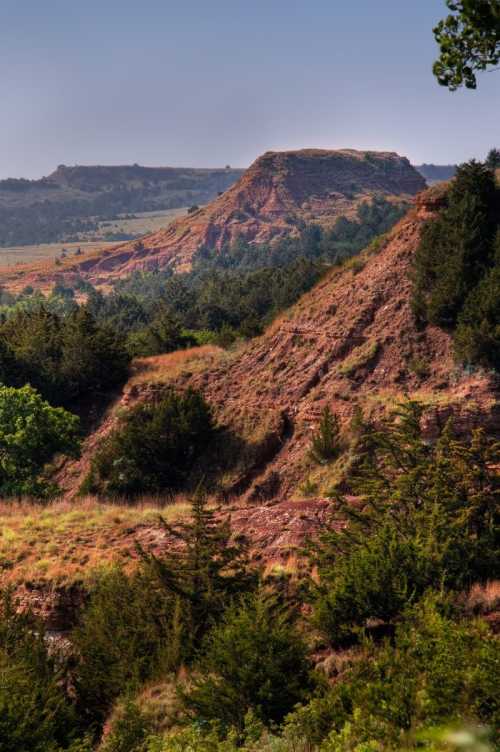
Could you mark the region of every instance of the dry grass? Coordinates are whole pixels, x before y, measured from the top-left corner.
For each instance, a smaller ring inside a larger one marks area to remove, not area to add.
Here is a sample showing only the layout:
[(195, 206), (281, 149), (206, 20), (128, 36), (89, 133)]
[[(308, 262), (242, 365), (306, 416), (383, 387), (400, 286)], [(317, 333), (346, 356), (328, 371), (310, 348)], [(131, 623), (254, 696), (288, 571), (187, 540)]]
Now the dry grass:
[(192, 373), (211, 368), (218, 364), (223, 360), (230, 358), (230, 353), (214, 345), (204, 345), (199, 347), (195, 347), (166, 354), (136, 359), (133, 363), (131, 377), (128, 383), (128, 387), (145, 384), (162, 383), (167, 383), (179, 376), (182, 371)]
[(166, 504), (164, 499), (145, 498), (132, 505), (121, 503), (103, 503), (90, 497), (72, 502), (55, 502), (43, 507), (30, 502), (13, 503), (4, 501), (0, 502), (0, 584), (27, 582), (49, 582), (55, 585), (66, 584), (91, 577), (94, 571), (117, 561), (131, 562), (136, 540), (154, 544), (159, 532), (158, 519), (160, 514), (166, 519), (172, 521), (188, 515), (190, 507), (186, 498), (179, 497), (172, 503)]

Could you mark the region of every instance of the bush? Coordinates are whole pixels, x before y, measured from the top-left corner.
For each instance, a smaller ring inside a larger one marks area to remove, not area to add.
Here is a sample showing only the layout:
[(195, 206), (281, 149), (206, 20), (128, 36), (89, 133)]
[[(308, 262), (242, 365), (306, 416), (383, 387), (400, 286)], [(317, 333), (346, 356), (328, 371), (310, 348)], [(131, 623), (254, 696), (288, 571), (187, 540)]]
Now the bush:
[(244, 731), (246, 714), (251, 711), (264, 723), (279, 723), (295, 704), (306, 696), (312, 685), (309, 663), (306, 656), (306, 646), (291, 620), (290, 612), (279, 605), (274, 597), (259, 593), (248, 597), (228, 608), (221, 621), (208, 635), (204, 643), (200, 669), (202, 677), (194, 680), (194, 686), (185, 696), (186, 705), (200, 721), (217, 721), (226, 732), (232, 727), (240, 733)]
[(79, 439), (78, 435), (79, 419), (62, 408), (51, 407), (30, 385), (19, 389), (0, 385), (0, 494), (4, 496), (20, 496), (24, 495), (45, 496), (56, 490), (41, 474), (45, 466), (57, 451), (77, 457), (79, 451)]
[(141, 711), (136, 704), (129, 700), (121, 707), (115, 715), (111, 729), (100, 748), (100, 752), (146, 752), (146, 742), (149, 735), (150, 725), (147, 718)]
[(71, 635), (79, 660), (76, 675), (76, 687), (82, 712), (89, 716), (89, 721), (103, 721), (109, 709), (116, 698), (127, 691), (136, 689), (157, 672), (169, 667), (169, 620), (171, 616), (171, 603), (155, 585), (153, 580), (142, 572), (129, 576), (117, 568), (101, 576), (97, 582), (79, 625)]
[(338, 456), (340, 448), (340, 426), (336, 415), (331, 412), (329, 406), (325, 406), (322, 413), (318, 430), (312, 438), (311, 444), (310, 455), (313, 460), (319, 464), (325, 464), (333, 460)]
[(196, 463), (214, 435), (214, 425), (210, 409), (199, 393), (189, 389), (183, 395), (170, 391), (158, 401), (137, 406), (124, 415), (118, 428), (109, 436), (93, 458), (90, 474), (85, 482), (83, 490), (109, 496), (122, 496), (131, 497), (146, 493), (174, 492), (196, 479)]

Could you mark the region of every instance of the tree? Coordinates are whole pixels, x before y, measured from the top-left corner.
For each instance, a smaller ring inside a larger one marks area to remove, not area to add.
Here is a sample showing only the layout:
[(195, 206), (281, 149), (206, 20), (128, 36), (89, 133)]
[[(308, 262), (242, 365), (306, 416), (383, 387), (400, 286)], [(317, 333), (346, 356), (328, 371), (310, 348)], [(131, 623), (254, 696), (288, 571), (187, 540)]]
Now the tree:
[(433, 66), (433, 71), (439, 83), (453, 91), (464, 85), (471, 90), (477, 87), (476, 73), (498, 64), (500, 57), (500, 0), (447, 0), (447, 6), (452, 12), (435, 27), (434, 34), (440, 49), (440, 56)]
[(104, 442), (93, 458), (90, 473), (84, 484), (84, 490), (107, 495), (131, 497), (146, 493), (171, 493), (195, 481), (196, 463), (214, 435), (215, 430), (211, 410), (199, 392), (189, 389), (181, 395), (170, 389), (158, 401), (140, 404), (123, 415), (118, 426)]
[(0, 494), (5, 496), (46, 495), (55, 489), (41, 475), (44, 467), (57, 451), (76, 457), (79, 452), (79, 419), (62, 408), (55, 408), (45, 401), (36, 390), (28, 385), (19, 389), (0, 385)]
[(96, 721), (102, 723), (115, 699), (127, 691), (135, 690), (159, 671), (172, 668), (167, 655), (170, 639), (169, 625), (173, 605), (156, 585), (154, 579), (140, 570), (129, 576), (121, 569), (117, 567), (100, 576), (90, 595), (90, 599), (71, 638), (79, 659), (76, 671), (76, 687), (81, 713), (87, 717), (89, 723)]
[(492, 148), (489, 152), (485, 163), (487, 167), (491, 169), (495, 169), (500, 168), (500, 150), (496, 148)]
[[(447, 425), (434, 445), (425, 440), (421, 427), (422, 408), (418, 403), (410, 402), (401, 406), (394, 417), (378, 431), (370, 430), (364, 443), (364, 457), (350, 480), (352, 491), (360, 500), (356, 506), (341, 498), (333, 522), (312, 547), (313, 561), (318, 567), (321, 582), (313, 588), (316, 621), (334, 642), (349, 637), (370, 618), (390, 620), (397, 616), (408, 603), (420, 597), (428, 588), (467, 589), (472, 583), (500, 575), (498, 553), (500, 544), (498, 503), (500, 484), (495, 468), (500, 455), (500, 444), (486, 438), (482, 430), (474, 431), (470, 440), (462, 442), (454, 437), (451, 423)], [(339, 531), (337, 523), (341, 520), (348, 525)]]
[(3, 752), (55, 752), (66, 748), (76, 736), (78, 720), (74, 702), (64, 690), (69, 674), (67, 662), (62, 655), (56, 656), (49, 654), (46, 635), (42, 625), (29, 614), (19, 612), (18, 606), (7, 592), (0, 598), (0, 747)]
[(320, 464), (325, 464), (337, 457), (339, 452), (340, 432), (340, 426), (336, 415), (332, 413), (328, 404), (322, 412), (318, 431), (313, 435), (311, 443), (310, 455), (314, 461)]
[(498, 196), (492, 171), (480, 163), (472, 161), (459, 167), (447, 196), (447, 205), (438, 217), (424, 226), (419, 247), (415, 255), (413, 265), (413, 310), (420, 321), (432, 323), (444, 328), (453, 329), (469, 293), (474, 289), (487, 269), (495, 263), (494, 245), (498, 221)]
[(200, 666), (201, 677), (194, 680), (193, 688), (185, 694), (185, 703), (200, 721), (217, 721), (225, 732), (234, 727), (241, 735), (245, 725), (245, 718), (250, 711), (264, 723), (279, 723), (296, 704), (305, 698), (312, 687), (310, 668), (305, 643), (294, 625), (290, 610), (280, 604), (274, 596), (260, 592), (242, 599), (228, 608), (221, 621), (205, 638)]
[(203, 494), (199, 492), (193, 499), (191, 517), (186, 522), (170, 525), (161, 517), (159, 523), (171, 542), (163, 554), (155, 554), (137, 544), (140, 566), (131, 576), (118, 567), (100, 577), (93, 591), (80, 623), (71, 636), (80, 659), (76, 674), (76, 685), (80, 704), (90, 720), (103, 721), (114, 700), (128, 691), (132, 691), (154, 676), (170, 671), (176, 672), (182, 664), (191, 663), (207, 631), (218, 621), (230, 599), (252, 589), (256, 583), (256, 574), (249, 569), (244, 541), (232, 542), (229, 525), (216, 519)]
[(161, 523), (168, 536), (178, 544), (160, 556), (145, 551), (140, 545), (138, 550), (146, 570), (153, 574), (163, 591), (175, 601), (176, 607), (172, 613), (171, 633), (176, 642), (178, 653), (177, 665), (183, 660), (190, 660), (209, 629), (220, 617), (229, 600), (254, 588), (256, 584), (256, 574), (249, 566), (246, 540), (232, 541), (229, 522), (217, 520), (213, 510), (209, 509), (206, 496), (199, 487), (191, 502), (191, 516), (187, 522), (171, 525), (161, 518)]

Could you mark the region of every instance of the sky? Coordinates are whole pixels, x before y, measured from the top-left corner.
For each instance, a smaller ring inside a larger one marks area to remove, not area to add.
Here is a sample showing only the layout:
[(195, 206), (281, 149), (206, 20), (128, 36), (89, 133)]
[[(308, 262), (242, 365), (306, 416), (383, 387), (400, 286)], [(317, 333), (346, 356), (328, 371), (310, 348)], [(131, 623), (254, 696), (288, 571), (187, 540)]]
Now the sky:
[(431, 28), (447, 13), (444, 0), (151, 0), (0, 0), (0, 176), (37, 178), (50, 173), (59, 164), (139, 164), (161, 166), (247, 167), (262, 152), (309, 147), (390, 150), (407, 156), (413, 162), (456, 163), (472, 157), (483, 158), (490, 147), (497, 146), (500, 117), (500, 72), (480, 75), (478, 90), (452, 93), (437, 84), (430, 70), (437, 51)]

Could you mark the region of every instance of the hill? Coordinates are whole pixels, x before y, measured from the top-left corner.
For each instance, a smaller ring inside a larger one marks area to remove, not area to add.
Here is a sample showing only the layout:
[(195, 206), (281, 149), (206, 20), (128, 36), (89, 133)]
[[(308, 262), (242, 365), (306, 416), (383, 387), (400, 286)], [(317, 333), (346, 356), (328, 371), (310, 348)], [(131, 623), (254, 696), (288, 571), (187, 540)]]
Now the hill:
[(173, 209), (207, 203), (234, 183), (244, 173), (242, 169), (220, 168), (214, 169), (129, 166), (70, 166), (60, 165), (52, 174), (39, 180), (7, 179), (0, 181), (0, 246), (30, 245), (36, 243), (63, 242), (83, 240), (86, 235), (98, 232), (100, 222), (135, 213)]
[(438, 182), (450, 180), (455, 174), (457, 167), (456, 165), (436, 165), (431, 163), (429, 164), (425, 163), (420, 165), (416, 165), (415, 168), (425, 179), (429, 185)]
[[(242, 441), (241, 461), (224, 480), (226, 493), (241, 498), (257, 500), (295, 499), (304, 495), (304, 484), (311, 480), (313, 493), (321, 497), (342, 475), (342, 465), (318, 467), (307, 457), (312, 433), (316, 429), (323, 409), (327, 404), (339, 417), (345, 433), (358, 406), (364, 414), (376, 420), (405, 395), (413, 396), (432, 408), (433, 421), (443, 421), (452, 413), (461, 432), (480, 424), (496, 430), (500, 429), (499, 379), (490, 371), (459, 369), (454, 359), (451, 335), (433, 325), (419, 331), (410, 308), (411, 284), (408, 273), (424, 222), (440, 209), (446, 192), (432, 188), (419, 197), (415, 206), (381, 243), (373, 245), (364, 253), (332, 271), (259, 338), (232, 354), (215, 348), (196, 349), (141, 360), (131, 381), (96, 435), (90, 438), (81, 460), (62, 471), (61, 479), (70, 496), (83, 478), (93, 451), (114, 423), (114, 411), (151, 397), (170, 383), (183, 387), (189, 384), (201, 390), (214, 409), (218, 420)], [(437, 425), (428, 424), (431, 436)]]
[(376, 197), (384, 197), (396, 201), (408, 200), (425, 187), (425, 182), (407, 160), (394, 153), (363, 152), (351, 150), (333, 151), (308, 149), (303, 151), (269, 152), (258, 158), (237, 183), (207, 206), (171, 223), (167, 228), (143, 237), (140, 243), (126, 243), (66, 266), (61, 271), (80, 274), (95, 284), (107, 283), (114, 278), (124, 277), (137, 270), (155, 270), (169, 267), (178, 271), (190, 270), (194, 255), (205, 249), (218, 251), (241, 240), (258, 246), (296, 235), (307, 225), (315, 224), (331, 228), (340, 217), (353, 218), (361, 204)]

